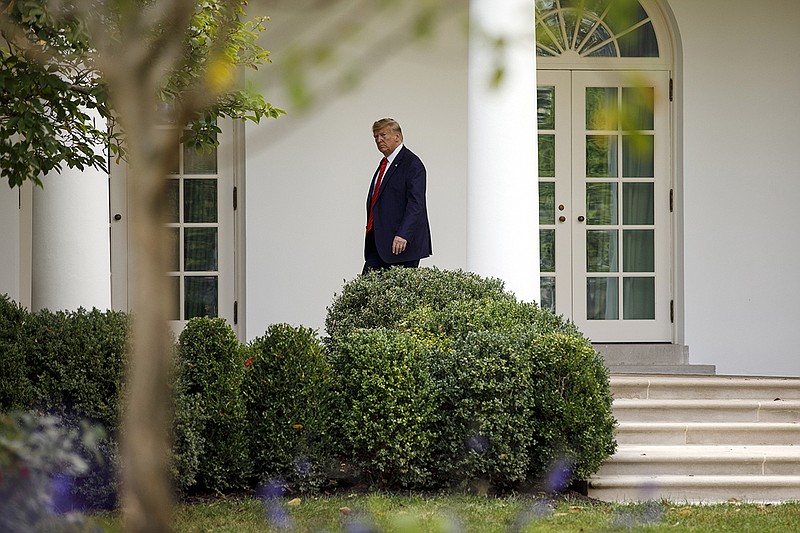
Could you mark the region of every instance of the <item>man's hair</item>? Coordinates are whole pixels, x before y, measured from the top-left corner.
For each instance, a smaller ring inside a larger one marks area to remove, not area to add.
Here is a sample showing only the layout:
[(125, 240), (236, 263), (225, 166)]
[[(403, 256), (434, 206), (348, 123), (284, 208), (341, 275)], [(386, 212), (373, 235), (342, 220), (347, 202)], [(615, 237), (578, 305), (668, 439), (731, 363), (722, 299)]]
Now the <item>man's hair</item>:
[(391, 118), (383, 118), (374, 122), (372, 129), (373, 132), (377, 131), (384, 128), (384, 127), (389, 126), (393, 132), (398, 134), (402, 137), (402, 131), (400, 126), (398, 122)]

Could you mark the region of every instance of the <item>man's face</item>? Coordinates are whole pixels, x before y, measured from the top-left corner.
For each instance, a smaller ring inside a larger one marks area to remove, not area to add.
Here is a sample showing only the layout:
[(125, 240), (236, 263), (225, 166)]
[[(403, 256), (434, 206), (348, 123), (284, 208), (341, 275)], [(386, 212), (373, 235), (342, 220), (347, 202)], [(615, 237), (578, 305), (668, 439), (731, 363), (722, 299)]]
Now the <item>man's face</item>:
[(384, 126), (384, 127), (373, 132), (373, 136), (379, 151), (385, 156), (390, 155), (401, 143), (401, 139), (399, 134), (392, 131), (390, 126)]

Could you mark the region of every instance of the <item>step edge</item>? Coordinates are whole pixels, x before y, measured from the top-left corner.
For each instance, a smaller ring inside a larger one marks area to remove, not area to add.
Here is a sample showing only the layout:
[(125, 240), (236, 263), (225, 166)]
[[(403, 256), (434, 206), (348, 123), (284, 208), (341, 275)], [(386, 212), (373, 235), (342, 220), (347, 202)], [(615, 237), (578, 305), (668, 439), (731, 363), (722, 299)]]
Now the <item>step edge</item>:
[(760, 487), (791, 487), (800, 489), (800, 475), (783, 476), (774, 474), (761, 476), (741, 475), (678, 475), (674, 474), (666, 475), (619, 475), (607, 475), (593, 476), (587, 479), (589, 488), (624, 487), (640, 487), (644, 489), (651, 488), (684, 486), (716, 488), (725, 487), (734, 484), (739, 487), (749, 488)]
[(613, 408), (636, 408), (645, 407), (649, 409), (654, 409), (661, 406), (668, 407), (677, 407), (698, 408), (715, 407), (733, 409), (733, 408), (750, 407), (783, 409), (800, 408), (800, 399), (775, 400), (742, 398), (720, 399), (684, 399), (662, 398), (647, 399), (639, 398), (613, 398)]
[(800, 376), (757, 375), (746, 375), (716, 374), (712, 376), (702, 375), (688, 375), (680, 374), (678, 375), (657, 373), (656, 372), (649, 374), (638, 374), (612, 373), (608, 376), (612, 382), (616, 380), (634, 380), (639, 381), (643, 380), (658, 381), (684, 381), (688, 380), (706, 382), (736, 381), (761, 382), (767, 381), (788, 382), (800, 382)]
[(659, 422), (644, 422), (618, 421), (617, 430), (621, 429), (648, 430), (676, 430), (680, 429), (699, 430), (738, 430), (757, 429), (759, 432), (772, 430), (777, 431), (800, 431), (800, 422), (671, 422), (667, 421)]

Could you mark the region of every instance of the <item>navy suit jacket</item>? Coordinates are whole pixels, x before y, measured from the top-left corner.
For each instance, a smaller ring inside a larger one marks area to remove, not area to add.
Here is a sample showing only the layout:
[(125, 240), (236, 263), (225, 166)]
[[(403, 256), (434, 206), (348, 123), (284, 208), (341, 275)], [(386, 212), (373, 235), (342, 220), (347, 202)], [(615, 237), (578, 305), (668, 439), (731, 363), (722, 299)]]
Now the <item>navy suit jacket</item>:
[[(387, 169), (381, 183), (373, 212), (373, 229), (377, 250), (382, 260), (387, 263), (398, 263), (425, 258), (432, 254), (431, 237), (426, 204), (426, 170), (420, 158), (404, 146)], [(397, 256), (392, 253), (392, 243), (395, 236), (400, 236), (408, 241), (405, 251)], [(367, 197), (367, 215), (369, 214), (370, 202), (378, 170), (376, 170)]]

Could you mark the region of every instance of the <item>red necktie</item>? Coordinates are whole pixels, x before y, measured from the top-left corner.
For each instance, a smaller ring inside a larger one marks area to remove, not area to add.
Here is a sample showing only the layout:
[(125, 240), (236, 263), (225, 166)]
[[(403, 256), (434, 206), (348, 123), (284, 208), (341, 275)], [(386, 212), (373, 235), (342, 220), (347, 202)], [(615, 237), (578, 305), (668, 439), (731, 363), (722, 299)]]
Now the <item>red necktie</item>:
[(373, 216), (372, 214), (374, 206), (376, 202), (379, 190), (384, 173), (388, 163), (388, 159), (384, 158), (382, 159), (380, 167), (378, 176), (376, 180), (370, 204), (366, 231), (368, 232), (372, 230), (373, 220)]

